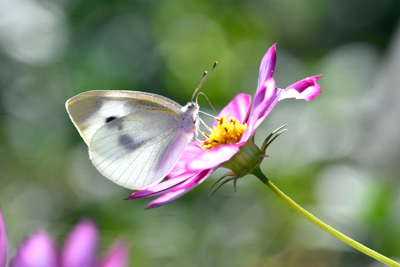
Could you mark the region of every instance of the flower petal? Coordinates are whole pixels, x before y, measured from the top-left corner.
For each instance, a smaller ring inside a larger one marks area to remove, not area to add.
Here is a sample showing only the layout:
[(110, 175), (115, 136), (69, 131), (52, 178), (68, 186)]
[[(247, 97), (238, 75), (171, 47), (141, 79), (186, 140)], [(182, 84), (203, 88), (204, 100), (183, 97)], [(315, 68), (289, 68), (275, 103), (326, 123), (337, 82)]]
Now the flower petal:
[(192, 189), (196, 186), (202, 183), (215, 169), (214, 168), (212, 169), (208, 169), (200, 171), (194, 176), (186, 181), (182, 184), (165, 194), (149, 203), (150, 204), (146, 207), (149, 209), (150, 208), (154, 208), (159, 206), (164, 205), (178, 198)]
[(94, 223), (88, 219), (84, 219), (72, 230), (68, 237), (66, 241), (63, 249), (62, 260), (62, 266), (67, 267), (92, 267), (95, 262), (97, 252), (98, 238), (98, 232), (96, 227)]
[(260, 66), (258, 84), (258, 88), (260, 88), (262, 84), (264, 84), (266, 80), (270, 79), (273, 75), (275, 69), (276, 61), (276, 42), (274, 45), (270, 47), (266, 54), (264, 56), (261, 62)]
[(129, 255), (129, 247), (124, 241), (120, 240), (117, 240), (113, 245), (111, 251), (106, 258), (101, 266), (102, 267), (122, 267), (127, 266)]
[(283, 99), (289, 98), (304, 99), (308, 101), (310, 101), (314, 99), (321, 91), (320, 87), (317, 83), (317, 80), (323, 75), (316, 75), (318, 76), (309, 77), (295, 83), (283, 90), (281, 94), (280, 93), (279, 101)]
[(275, 80), (272, 78), (270, 78), (260, 87), (257, 90), (254, 99), (248, 122), (248, 127), (246, 131), (241, 138), (241, 142), (245, 142), (252, 136), (254, 132), (257, 128), (267, 116), (276, 104), (278, 100), (277, 95), (278, 97), (279, 90), (275, 86)]
[(32, 235), (22, 243), (17, 252), (17, 253), (10, 266), (15, 267), (58, 267), (57, 252), (56, 247), (50, 237), (46, 233), (42, 231), (38, 231)]
[(201, 154), (205, 153), (205, 150), (200, 147), (197, 143), (196, 141), (189, 143), (184, 150), (181, 156), (176, 164), (167, 176), (167, 179), (172, 179), (170, 178), (175, 177), (187, 171), (186, 167), (187, 163), (191, 161), (195, 158), (200, 156)]
[(199, 155), (195, 158), (188, 162), (187, 163), (186, 167), (188, 171), (193, 171), (206, 169), (210, 169), (216, 167), (222, 163), (229, 160), (233, 156), (239, 151), (240, 147), (246, 143), (237, 143), (235, 144), (228, 144), (220, 145), (207, 151)]
[(191, 177), (194, 173), (184, 173), (158, 184), (152, 186), (133, 193), (132, 195), (127, 198), (126, 199), (126, 200), (143, 198), (150, 197), (162, 194), (169, 191), (175, 187), (181, 184)]
[[(218, 117), (219, 118), (222, 116), (227, 116), (228, 119), (232, 117), (238, 120), (242, 123), (243, 123), (248, 115), (249, 112), (251, 107), (251, 96), (246, 94), (240, 93), (226, 106), (225, 106), (219, 114)], [(219, 123), (215, 120), (213, 124), (213, 126), (215, 126)]]
[(6, 266), (7, 252), (7, 237), (6, 232), (5, 225), (2, 214), (1, 209), (0, 211), (0, 267), (4, 267)]

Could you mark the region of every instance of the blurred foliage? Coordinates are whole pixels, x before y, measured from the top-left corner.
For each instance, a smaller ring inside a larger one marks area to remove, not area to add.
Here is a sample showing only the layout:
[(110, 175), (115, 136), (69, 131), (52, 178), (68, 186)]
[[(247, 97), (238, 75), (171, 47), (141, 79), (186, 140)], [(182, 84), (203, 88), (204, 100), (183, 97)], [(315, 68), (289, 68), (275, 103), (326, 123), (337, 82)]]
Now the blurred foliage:
[[(395, 259), (400, 260), (400, 200), (399, 165), (400, 155), (399, 98), (400, 30), (396, 30), (400, 12), (400, 2), (396, 0), (329, 0), (209, 1), (187, 0), (139, 1), (108, 0), (92, 1), (62, 0), (0, 0), (0, 198), (0, 202), (8, 228), (12, 256), (20, 242), (35, 229), (45, 229), (57, 237), (58, 245), (80, 217), (91, 217), (98, 223), (102, 236), (102, 249), (106, 251), (116, 236), (125, 236), (132, 244), (131, 266), (369, 266), (381, 266), (368, 257), (348, 247), (306, 221), (278, 199), (253, 177), (239, 180), (236, 194), (228, 184), (209, 199), (209, 187), (224, 171), (219, 171), (197, 188), (170, 204), (153, 210), (144, 210), (149, 200), (121, 201), (132, 192), (117, 186), (100, 175), (90, 163), (85, 145), (69, 119), (64, 107), (65, 101), (79, 92), (98, 89), (137, 90), (162, 94), (184, 104), (189, 100), (204, 71), (218, 60), (219, 64), (202, 89), (219, 110), (239, 92), (254, 94), (260, 60), (269, 47), (277, 41), (278, 58), (275, 76), (278, 87), (285, 87), (302, 78), (323, 73), (320, 83), (323, 93), (312, 102), (289, 100), (279, 103), (258, 132), (256, 141), (260, 144), (267, 134), (287, 122), (289, 131), (279, 138), (269, 150), (270, 157), (263, 162), (264, 173), (279, 187), (297, 202), (329, 224), (375, 250)], [(208, 103), (200, 97), (201, 108), (209, 112)]]

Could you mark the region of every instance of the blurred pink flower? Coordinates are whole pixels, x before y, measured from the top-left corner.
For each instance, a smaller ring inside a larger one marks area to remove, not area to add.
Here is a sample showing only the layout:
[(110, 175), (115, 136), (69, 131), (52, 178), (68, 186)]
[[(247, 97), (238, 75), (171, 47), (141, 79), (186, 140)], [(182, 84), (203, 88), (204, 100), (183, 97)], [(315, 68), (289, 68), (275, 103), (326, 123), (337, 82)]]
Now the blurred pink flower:
[[(181, 196), (201, 183), (213, 172), (219, 167), (223, 166), (230, 168), (233, 172), (231, 176), (235, 175), (239, 178), (249, 173), (244, 173), (250, 162), (246, 162), (246, 160), (254, 161), (254, 157), (245, 159), (247, 155), (243, 159), (243, 154), (251, 154), (251, 156), (263, 156), (260, 154), (253, 154), (252, 150), (258, 150), (249, 144), (257, 128), (269, 114), (278, 101), (288, 98), (304, 99), (311, 102), (321, 91), (317, 81), (322, 75), (315, 76), (304, 79), (293, 84), (285, 89), (280, 89), (275, 86), (275, 81), (272, 77), (275, 69), (276, 59), (276, 43), (266, 53), (261, 62), (257, 90), (254, 97), (253, 104), (251, 104), (251, 96), (243, 93), (239, 94), (224, 108), (223, 108), (214, 124), (213, 130), (219, 137), (227, 132), (228, 137), (222, 136), (229, 141), (225, 142), (217, 141), (216, 145), (212, 138), (203, 139), (202, 148), (195, 142), (190, 143), (184, 151), (178, 162), (167, 176), (167, 180), (159, 184), (148, 187), (134, 193), (126, 199), (133, 199), (150, 197), (162, 194), (163, 195), (149, 203), (148, 208), (152, 208), (160, 206), (170, 202)], [(241, 153), (241, 159), (233, 164), (228, 164), (234, 156), (239, 156), (238, 152), (246, 147), (247, 153)], [(218, 133), (218, 126), (223, 129), (222, 133)], [(233, 135), (228, 135), (230, 130)], [(233, 141), (236, 136), (237, 140)]]
[[(63, 250), (59, 253), (56, 246), (48, 234), (43, 231), (37, 231), (27, 238), (20, 246), (15, 256), (10, 265), (12, 267), (103, 267), (122, 267), (127, 265), (128, 260), (129, 246), (121, 240), (117, 240), (112, 247), (107, 257), (100, 264), (97, 257), (98, 243), (98, 231), (94, 223), (91, 220), (85, 219), (80, 221), (70, 233), (65, 242)], [(0, 211), (0, 267), (6, 266), (6, 257), (7, 253), (5, 224)]]
[(7, 239), (5, 226), (4, 222), (1, 211), (0, 213), (0, 267), (4, 267), (6, 265), (7, 253)]

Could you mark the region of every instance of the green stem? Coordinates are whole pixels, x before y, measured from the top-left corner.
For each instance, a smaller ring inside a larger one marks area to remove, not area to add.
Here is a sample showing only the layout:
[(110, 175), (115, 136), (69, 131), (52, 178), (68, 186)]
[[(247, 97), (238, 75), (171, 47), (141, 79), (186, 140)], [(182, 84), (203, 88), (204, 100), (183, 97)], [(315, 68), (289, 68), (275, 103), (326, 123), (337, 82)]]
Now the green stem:
[(304, 209), (295, 202), (281, 191), (263, 174), (259, 168), (253, 170), (253, 174), (258, 178), (279, 197), (291, 207), (299, 213), (304, 217), (319, 227), (327, 232), (350, 246), (371, 257), (389, 266), (396, 267), (400, 267), (400, 264), (376, 252), (348, 237), (320, 220)]

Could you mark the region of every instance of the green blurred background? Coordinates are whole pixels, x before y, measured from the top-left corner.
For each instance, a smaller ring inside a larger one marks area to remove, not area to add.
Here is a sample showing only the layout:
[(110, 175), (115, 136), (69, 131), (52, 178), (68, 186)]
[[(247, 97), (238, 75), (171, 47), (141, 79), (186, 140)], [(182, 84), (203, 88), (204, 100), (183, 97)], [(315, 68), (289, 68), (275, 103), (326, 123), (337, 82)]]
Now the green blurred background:
[[(60, 246), (66, 234), (81, 217), (89, 217), (97, 222), (101, 232), (101, 251), (105, 252), (116, 237), (123, 236), (133, 245), (130, 266), (323, 266), (366, 266), (377, 267), (382, 265), (335, 239), (295, 213), (253, 176), (238, 181), (238, 192), (234, 193), (230, 183), (209, 198), (209, 186), (226, 171), (219, 170), (205, 182), (176, 201), (156, 209), (144, 210), (150, 199), (121, 201), (132, 193), (109, 181), (98, 173), (89, 160), (86, 146), (68, 117), (64, 106), (67, 99), (84, 91), (99, 89), (136, 90), (157, 93), (175, 100), (183, 105), (189, 100), (204, 71), (218, 61), (218, 66), (201, 89), (219, 110), (241, 91), (253, 95), (256, 89), (259, 64), (263, 55), (272, 44), (277, 42), (277, 65), (274, 77), (281, 88), (308, 76), (324, 74), (320, 81), (322, 92), (314, 101), (287, 100), (280, 102), (258, 130), (257, 141), (259, 145), (272, 130), (286, 123), (289, 131), (277, 139), (268, 151), (270, 157), (262, 165), (264, 173), (283, 191), (319, 218), (351, 237), (395, 260), (400, 260), (400, 104), (400, 31), (398, 27), (400, 4), (398, 0), (332, 0), (206, 1), (184, 0), (141, 1), (83, 0), (0, 0), (0, 203), (8, 228), (11, 257), (19, 243), (36, 229), (46, 229)], [(200, 98), (201, 109), (211, 112), (205, 98)]]

